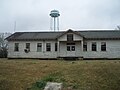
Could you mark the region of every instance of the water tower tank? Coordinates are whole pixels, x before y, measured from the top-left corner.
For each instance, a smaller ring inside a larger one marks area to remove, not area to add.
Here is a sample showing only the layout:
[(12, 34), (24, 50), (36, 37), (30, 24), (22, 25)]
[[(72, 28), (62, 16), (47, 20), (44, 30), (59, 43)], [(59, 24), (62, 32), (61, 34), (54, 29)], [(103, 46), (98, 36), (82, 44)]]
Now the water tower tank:
[(51, 17), (56, 17), (60, 16), (60, 15), (58, 10), (52, 10), (50, 14)]
[(50, 22), (50, 26), (51, 30), (55, 30), (53, 31), (58, 30), (59, 30), (59, 17), (60, 15), (58, 10), (52, 10), (50, 13), (51, 18), (52, 17)]

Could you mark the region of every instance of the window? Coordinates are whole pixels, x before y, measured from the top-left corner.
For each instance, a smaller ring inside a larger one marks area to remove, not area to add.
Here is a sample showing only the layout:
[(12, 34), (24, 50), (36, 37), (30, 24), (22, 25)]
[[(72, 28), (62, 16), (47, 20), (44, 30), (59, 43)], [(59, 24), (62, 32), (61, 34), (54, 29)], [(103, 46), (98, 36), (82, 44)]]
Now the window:
[(97, 51), (97, 46), (96, 42), (93, 42), (92, 45), (92, 51)]
[(67, 43), (67, 51), (75, 51), (75, 43)]
[(67, 45), (75, 45), (75, 43), (67, 43)]
[(73, 34), (67, 34), (67, 41), (73, 41)]
[(106, 51), (106, 42), (101, 42), (101, 51)]
[(71, 47), (69, 46), (67, 46), (67, 51), (71, 51)]
[(71, 51), (75, 51), (75, 46), (73, 46), (75, 45), (71, 46)]
[(83, 45), (83, 51), (87, 51), (87, 42), (84, 42)]
[(19, 51), (19, 43), (15, 43), (14, 50), (15, 51)]
[(30, 43), (26, 43), (26, 50), (27, 48), (30, 52)]
[(57, 43), (55, 43), (55, 51), (57, 51)]
[(51, 51), (51, 43), (46, 43), (46, 51)]
[(42, 43), (37, 43), (37, 52), (41, 52), (42, 50)]

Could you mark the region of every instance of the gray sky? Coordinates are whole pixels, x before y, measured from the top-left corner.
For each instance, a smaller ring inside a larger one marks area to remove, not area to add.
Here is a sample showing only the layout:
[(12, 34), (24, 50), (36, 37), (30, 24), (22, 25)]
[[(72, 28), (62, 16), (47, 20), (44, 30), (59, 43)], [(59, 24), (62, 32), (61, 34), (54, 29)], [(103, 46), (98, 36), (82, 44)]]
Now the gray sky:
[(0, 0), (0, 32), (14, 32), (14, 23), (16, 20), (16, 31), (41, 31), (50, 30), (50, 17), (49, 15), (50, 11), (54, 9), (59, 10), (60, 14), (61, 14), (60, 19), (60, 30), (66, 30), (70, 28), (74, 30), (85, 29), (115, 29), (117, 25), (120, 25), (120, 0)]

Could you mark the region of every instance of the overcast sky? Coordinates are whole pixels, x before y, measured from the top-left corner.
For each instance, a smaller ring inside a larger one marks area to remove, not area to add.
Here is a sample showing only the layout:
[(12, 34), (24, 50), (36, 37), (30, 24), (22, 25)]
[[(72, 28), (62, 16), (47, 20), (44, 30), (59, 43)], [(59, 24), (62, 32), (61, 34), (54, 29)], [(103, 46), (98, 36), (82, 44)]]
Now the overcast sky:
[(60, 13), (60, 30), (66, 30), (70, 28), (74, 30), (85, 29), (115, 29), (117, 25), (120, 25), (120, 0), (0, 0), (0, 32), (14, 32), (14, 22), (16, 21), (16, 31), (40, 31), (50, 30), (50, 17), (51, 19), (50, 15), (49, 17), (50, 11), (55, 9), (59, 11)]

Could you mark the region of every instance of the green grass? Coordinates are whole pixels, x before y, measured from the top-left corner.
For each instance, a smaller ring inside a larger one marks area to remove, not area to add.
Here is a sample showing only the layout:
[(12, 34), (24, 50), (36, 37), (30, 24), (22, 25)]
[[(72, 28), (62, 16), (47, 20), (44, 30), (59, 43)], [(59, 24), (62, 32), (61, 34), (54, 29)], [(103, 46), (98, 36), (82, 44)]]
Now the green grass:
[(120, 90), (120, 60), (97, 60), (73, 61), (69, 61), (51, 60), (38, 60), (22, 59), (10, 60), (4, 59), (0, 59), (0, 90), (28, 90), (26, 89), (30, 88), (30, 90), (39, 90), (38, 86), (39, 87), (44, 86), (44, 82), (51, 81), (62, 82), (64, 87), (64, 90), (67, 90), (67, 88), (72, 88), (72, 90)]

